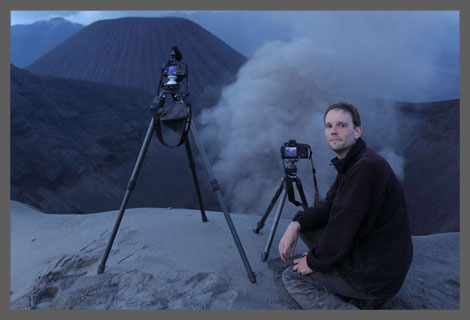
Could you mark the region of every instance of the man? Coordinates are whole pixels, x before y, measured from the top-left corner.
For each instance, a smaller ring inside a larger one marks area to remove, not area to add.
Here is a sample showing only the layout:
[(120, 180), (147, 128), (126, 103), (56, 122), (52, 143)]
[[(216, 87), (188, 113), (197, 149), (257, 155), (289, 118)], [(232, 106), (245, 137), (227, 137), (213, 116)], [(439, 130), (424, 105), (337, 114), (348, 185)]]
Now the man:
[(359, 113), (353, 105), (341, 102), (328, 107), (324, 115), (325, 133), (328, 145), (338, 156), (331, 160), (337, 171), (337, 176), (325, 198), (319, 205), (297, 213), (285, 232), (279, 243), (279, 254), (283, 261), (293, 256), (299, 234), (310, 250), (303, 257), (294, 260), (294, 265), (283, 272), (282, 279), (285, 288), (296, 302), (304, 309), (374, 309), (379, 307), (399, 291), (407, 274), (413, 255), (413, 249), (405, 200), (400, 183), (386, 161), (376, 153), (367, 147), (361, 136), (362, 131)]

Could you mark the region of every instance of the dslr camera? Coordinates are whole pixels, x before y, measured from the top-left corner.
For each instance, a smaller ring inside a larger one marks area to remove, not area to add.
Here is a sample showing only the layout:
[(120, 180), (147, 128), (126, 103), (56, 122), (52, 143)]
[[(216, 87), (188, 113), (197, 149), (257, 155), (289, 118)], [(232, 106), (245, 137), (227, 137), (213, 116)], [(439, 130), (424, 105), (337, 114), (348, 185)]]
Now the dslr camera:
[(182, 54), (178, 48), (175, 46), (170, 49), (170, 58), (167, 63), (162, 69), (162, 75), (170, 80), (164, 85), (170, 89), (174, 89), (174, 86), (182, 80), (188, 77), (187, 69), (187, 65), (182, 62)]
[(282, 145), (280, 149), (281, 153), (281, 158), (284, 159), (306, 159), (310, 158), (311, 154), (311, 149), (309, 145), (307, 144), (297, 143), (296, 140), (290, 140)]

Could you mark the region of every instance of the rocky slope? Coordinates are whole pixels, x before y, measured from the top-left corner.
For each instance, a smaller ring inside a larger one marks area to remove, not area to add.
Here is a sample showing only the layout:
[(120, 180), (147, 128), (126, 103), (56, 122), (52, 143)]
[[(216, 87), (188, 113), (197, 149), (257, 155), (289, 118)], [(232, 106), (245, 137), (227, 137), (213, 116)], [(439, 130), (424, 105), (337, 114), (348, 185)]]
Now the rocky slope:
[[(153, 96), (143, 90), (127, 88), (78, 80), (68, 80), (52, 77), (38, 77), (30, 72), (11, 66), (11, 199), (22, 201), (42, 210), (54, 213), (72, 212), (77, 213), (86, 213), (119, 208), (151, 118), (150, 105)], [(154, 134), (129, 206), (188, 207), (199, 208), (184, 148), (168, 149), (158, 142)], [(197, 162), (203, 197), (208, 208), (214, 208), (214, 198), (201, 164)], [(193, 150), (196, 160), (198, 155)]]

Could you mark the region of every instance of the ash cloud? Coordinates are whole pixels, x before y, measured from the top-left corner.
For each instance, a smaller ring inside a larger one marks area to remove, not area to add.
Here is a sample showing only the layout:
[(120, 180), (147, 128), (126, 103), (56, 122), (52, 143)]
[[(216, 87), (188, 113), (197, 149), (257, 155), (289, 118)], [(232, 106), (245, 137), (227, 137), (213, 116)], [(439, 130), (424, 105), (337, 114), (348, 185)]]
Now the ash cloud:
[[(313, 151), (313, 160), (317, 173), (321, 197), (323, 197), (334, 179), (336, 172), (329, 162), (336, 155), (328, 149), (325, 139), (323, 125), (324, 110), (329, 104), (344, 100), (355, 103), (361, 112), (364, 131), (373, 133), (369, 138), (381, 140), (377, 143), (366, 141), (369, 145), (376, 145), (385, 149), (382, 155), (388, 159), (398, 175), (402, 175), (404, 163), (403, 158), (394, 150), (396, 142), (396, 129), (393, 119), (397, 116), (393, 104), (377, 103), (377, 100), (352, 95), (341, 86), (340, 77), (345, 70), (339, 69), (331, 52), (319, 50), (309, 38), (301, 38), (290, 42), (277, 41), (268, 43), (256, 52), (253, 57), (241, 69), (235, 82), (223, 90), (219, 103), (213, 108), (204, 110), (198, 120), (202, 124), (201, 137), (210, 158), (215, 174), (222, 186), (223, 192), (231, 211), (252, 214), (263, 214), (277, 189), (284, 174), (280, 154), (280, 147), (290, 139), (309, 144)], [(297, 163), (298, 174), (302, 181), (309, 205), (313, 205), (314, 188), (310, 161), (302, 160)], [(291, 216), (298, 210), (287, 201), (282, 215)], [(299, 199), (298, 191), (295, 198)]]
[[(320, 189), (320, 196), (324, 197), (336, 174), (334, 168), (328, 164), (335, 154), (328, 149), (323, 131), (323, 112), (328, 105), (340, 101), (351, 102), (358, 107), (362, 118), (363, 136), (368, 146), (387, 159), (399, 179), (403, 182), (406, 163), (402, 154), (404, 147), (415, 136), (418, 121), (402, 117), (393, 101), (424, 102), (459, 98), (459, 11), (352, 11), (345, 12), (312, 11), (296, 12), (267, 12), (277, 28), (284, 26), (290, 33), (291, 42), (271, 41), (258, 49), (240, 71), (236, 82), (225, 88), (220, 101), (215, 107), (204, 111), (198, 120), (203, 125), (202, 136), (216, 173), (232, 211), (246, 213), (263, 214), (284, 174), (279, 151), (281, 145), (291, 139), (311, 145)], [(313, 182), (310, 164), (304, 160), (298, 163), (299, 172), (310, 206), (313, 202)], [(283, 215), (291, 216), (298, 210), (287, 202)]]

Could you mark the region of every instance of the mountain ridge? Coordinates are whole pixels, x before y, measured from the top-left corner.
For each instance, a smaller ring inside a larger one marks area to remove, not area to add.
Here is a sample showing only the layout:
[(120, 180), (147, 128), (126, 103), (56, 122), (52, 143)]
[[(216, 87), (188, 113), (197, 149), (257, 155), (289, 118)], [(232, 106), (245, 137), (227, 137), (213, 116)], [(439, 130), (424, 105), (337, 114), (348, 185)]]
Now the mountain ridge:
[(74, 23), (62, 18), (55, 18), (45, 21), (40, 21), (30, 24), (22, 24), (10, 26), (10, 62), (16, 66), (22, 68), (26, 67), (34, 61), (83, 28), (84, 26), (80, 24)]

